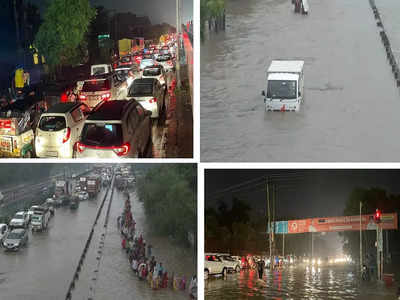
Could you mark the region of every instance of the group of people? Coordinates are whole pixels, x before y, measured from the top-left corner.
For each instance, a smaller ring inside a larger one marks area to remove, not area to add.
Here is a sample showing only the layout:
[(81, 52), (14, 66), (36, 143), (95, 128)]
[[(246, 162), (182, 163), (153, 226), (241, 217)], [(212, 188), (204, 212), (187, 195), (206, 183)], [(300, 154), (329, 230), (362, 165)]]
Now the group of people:
[[(118, 217), (118, 228), (121, 230), (122, 240), (121, 246), (126, 251), (130, 265), (133, 271), (138, 275), (139, 279), (147, 281), (153, 290), (171, 287), (175, 290), (186, 290), (186, 279), (183, 275), (182, 279), (167, 273), (161, 261), (157, 262), (155, 258), (152, 254), (152, 245), (146, 242), (141, 234), (136, 234), (136, 223), (132, 215), (129, 194), (126, 194), (126, 198), (122, 215)], [(197, 286), (197, 280), (195, 275), (190, 281), (189, 292), (192, 292), (193, 288)]]

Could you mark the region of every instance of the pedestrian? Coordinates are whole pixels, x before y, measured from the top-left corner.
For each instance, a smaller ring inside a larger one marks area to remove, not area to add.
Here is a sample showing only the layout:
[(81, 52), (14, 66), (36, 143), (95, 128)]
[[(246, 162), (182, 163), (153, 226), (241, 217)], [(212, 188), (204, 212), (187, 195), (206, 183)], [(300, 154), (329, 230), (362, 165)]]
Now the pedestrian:
[(265, 264), (263, 260), (261, 260), (263, 259), (259, 260), (257, 264), (258, 264), (258, 271), (259, 279), (262, 279), (263, 278), (264, 264)]
[(122, 240), (121, 247), (122, 245), (122, 249), (125, 249), (126, 247), (126, 240), (124, 237)]
[(160, 278), (161, 280), (164, 271), (163, 267), (161, 262), (160, 261), (158, 268), (158, 275)]
[(147, 247), (147, 257), (149, 257), (150, 259), (152, 252), (152, 246), (150, 243)]

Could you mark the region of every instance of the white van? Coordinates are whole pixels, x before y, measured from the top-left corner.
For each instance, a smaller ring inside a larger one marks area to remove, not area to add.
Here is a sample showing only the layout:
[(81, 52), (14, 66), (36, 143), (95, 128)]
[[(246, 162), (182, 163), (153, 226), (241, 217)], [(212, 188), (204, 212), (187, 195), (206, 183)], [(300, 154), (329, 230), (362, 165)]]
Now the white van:
[(297, 111), (300, 109), (300, 105), (303, 101), (304, 83), (304, 76), (303, 71), (304, 61), (288, 60), (273, 60), (267, 71), (267, 84), (266, 91), (261, 91), (264, 98), (265, 107), (266, 111)]

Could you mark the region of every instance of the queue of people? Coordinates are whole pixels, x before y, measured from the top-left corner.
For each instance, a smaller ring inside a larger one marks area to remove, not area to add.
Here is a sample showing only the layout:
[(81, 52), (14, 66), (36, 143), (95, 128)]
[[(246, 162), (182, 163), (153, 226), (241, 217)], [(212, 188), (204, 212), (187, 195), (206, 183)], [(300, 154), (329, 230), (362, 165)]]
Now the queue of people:
[[(153, 248), (151, 244), (147, 243), (142, 234), (137, 234), (136, 229), (136, 224), (132, 214), (129, 193), (126, 198), (122, 215), (118, 217), (118, 227), (122, 236), (121, 246), (126, 251), (131, 268), (140, 280), (146, 281), (152, 289), (156, 290), (166, 288), (171, 288), (175, 290), (180, 290), (185, 291), (187, 287), (187, 282), (185, 276), (181, 278), (167, 272), (161, 261), (157, 262), (155, 256), (151, 254)], [(195, 294), (197, 297), (197, 279), (195, 275), (191, 279), (189, 287), (189, 291), (191, 298), (195, 298)]]

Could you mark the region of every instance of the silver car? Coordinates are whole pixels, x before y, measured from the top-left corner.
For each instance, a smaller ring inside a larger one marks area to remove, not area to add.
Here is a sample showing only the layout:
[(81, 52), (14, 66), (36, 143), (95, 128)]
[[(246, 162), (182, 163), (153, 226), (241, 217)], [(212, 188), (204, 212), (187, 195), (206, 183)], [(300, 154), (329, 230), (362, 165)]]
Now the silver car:
[(15, 229), (10, 232), (7, 235), (3, 242), (3, 247), (7, 250), (13, 251), (17, 251), (28, 243), (28, 234), (27, 230), (23, 229)]

